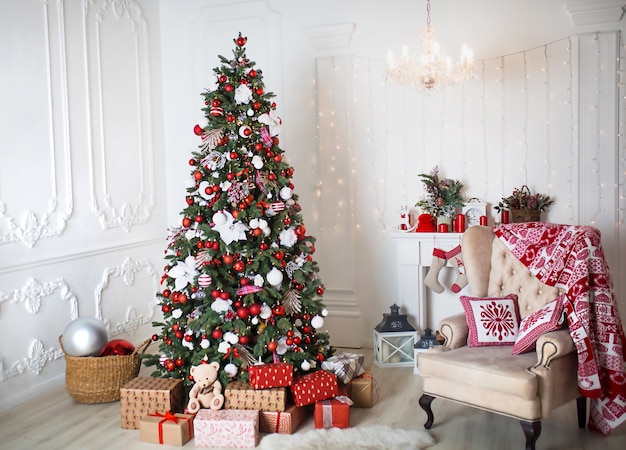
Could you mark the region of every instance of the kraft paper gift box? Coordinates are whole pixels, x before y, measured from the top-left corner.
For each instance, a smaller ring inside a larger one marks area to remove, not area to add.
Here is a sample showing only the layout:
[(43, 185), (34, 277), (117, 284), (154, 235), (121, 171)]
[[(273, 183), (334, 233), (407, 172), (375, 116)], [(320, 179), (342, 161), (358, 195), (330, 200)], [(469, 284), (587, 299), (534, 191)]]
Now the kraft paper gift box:
[(292, 384), (293, 376), (293, 365), (286, 363), (273, 363), (269, 364), (256, 364), (248, 367), (249, 383), (256, 389), (264, 389), (276, 387), (287, 387)]
[(344, 386), (339, 387), (345, 387), (348, 396), (353, 402), (353, 407), (358, 408), (371, 408), (378, 401), (379, 395), (379, 390), (375, 378), (368, 372), (367, 372), (352, 380)]
[(317, 401), (325, 400), (334, 397), (338, 396), (338, 389), (337, 378), (334, 373), (323, 370), (319, 370), (314, 372), (304, 375), (295, 378), (291, 387), (291, 391), (294, 402), (297, 406), (304, 406), (315, 403)]
[(146, 442), (170, 445), (182, 446), (192, 438), (194, 434), (193, 421), (195, 415), (187, 414), (173, 414), (167, 411), (164, 415), (159, 413), (151, 414), (140, 419), (140, 440)]
[(255, 410), (222, 410), (200, 409), (194, 420), (194, 440), (195, 446), (219, 448), (253, 448), (257, 446), (259, 427), (259, 411)]
[(343, 383), (347, 383), (365, 372), (365, 356), (361, 354), (347, 353), (343, 352), (333, 356), (322, 362), (321, 368), (328, 371), (335, 373), (339, 381)]
[(275, 412), (261, 411), (259, 414), (259, 424), (260, 432), (264, 433), (293, 434), (297, 428), (307, 416), (308, 408), (306, 407), (298, 407), (291, 403), (284, 412)]
[(338, 398), (315, 402), (314, 420), (315, 428), (350, 428), (350, 407), (352, 403), (350, 399), (343, 396), (337, 397)]
[(183, 383), (181, 379), (167, 378), (137, 377), (125, 384), (120, 390), (121, 427), (125, 429), (138, 429), (140, 419), (145, 416), (156, 413), (164, 414), (169, 411), (176, 413), (183, 411)]
[(231, 381), (226, 387), (224, 391), (225, 402), (224, 403), (224, 409), (250, 410), (271, 411), (284, 411), (286, 407), (287, 397), (286, 387), (282, 387), (256, 390), (252, 385), (238, 381)]

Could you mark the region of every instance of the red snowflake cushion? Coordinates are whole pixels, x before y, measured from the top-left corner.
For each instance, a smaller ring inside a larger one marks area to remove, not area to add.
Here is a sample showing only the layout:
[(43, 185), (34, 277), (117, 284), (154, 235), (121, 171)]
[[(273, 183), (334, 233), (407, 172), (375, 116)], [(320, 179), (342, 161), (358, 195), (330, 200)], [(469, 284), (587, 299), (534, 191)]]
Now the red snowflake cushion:
[(517, 305), (517, 297), (514, 293), (502, 298), (484, 298), (461, 296), (460, 300), (465, 311), (469, 331), (468, 342), (469, 347), (507, 345), (513, 345), (517, 338), (520, 320)]
[(563, 298), (565, 294), (552, 301), (540, 309), (526, 317), (521, 322), (518, 337), (512, 349), (512, 354), (519, 354), (534, 350), (536, 342), (541, 335), (547, 332), (560, 329), (564, 325), (563, 302)]

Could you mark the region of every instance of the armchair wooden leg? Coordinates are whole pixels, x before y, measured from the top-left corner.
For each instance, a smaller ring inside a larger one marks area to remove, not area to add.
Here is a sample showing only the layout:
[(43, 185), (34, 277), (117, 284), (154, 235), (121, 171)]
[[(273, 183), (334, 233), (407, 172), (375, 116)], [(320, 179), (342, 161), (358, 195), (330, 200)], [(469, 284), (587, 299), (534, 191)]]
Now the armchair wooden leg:
[(524, 421), (520, 421), (522, 428), (526, 438), (526, 450), (535, 450), (535, 444), (541, 432), (541, 421), (530, 422)]
[(586, 428), (586, 410), (587, 402), (585, 397), (581, 396), (579, 397), (578, 397), (576, 401), (577, 402), (577, 406), (578, 424), (579, 428)]
[(427, 416), (427, 420), (424, 426), (427, 430), (431, 428), (434, 421), (434, 416), (431, 408), (431, 404), (434, 399), (434, 397), (427, 394), (423, 394), (419, 400), (419, 404), (424, 411), (426, 412)]

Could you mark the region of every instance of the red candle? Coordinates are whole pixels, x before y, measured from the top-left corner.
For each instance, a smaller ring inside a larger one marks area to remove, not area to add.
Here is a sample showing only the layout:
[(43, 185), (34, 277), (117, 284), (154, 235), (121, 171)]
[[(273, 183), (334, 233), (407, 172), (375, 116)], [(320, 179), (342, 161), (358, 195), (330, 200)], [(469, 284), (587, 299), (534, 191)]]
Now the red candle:
[(509, 222), (509, 211), (507, 210), (503, 210), (501, 213), (501, 224), (508, 224)]
[(481, 216), (480, 219), (480, 225), (485, 226), (487, 226), (487, 216)]
[(465, 230), (465, 215), (461, 214), (458, 214), (455, 219), (455, 223), (456, 227), (454, 231), (459, 233), (463, 233)]
[(438, 231), (441, 233), (447, 233), (448, 231), (448, 224), (444, 223), (438, 225)]

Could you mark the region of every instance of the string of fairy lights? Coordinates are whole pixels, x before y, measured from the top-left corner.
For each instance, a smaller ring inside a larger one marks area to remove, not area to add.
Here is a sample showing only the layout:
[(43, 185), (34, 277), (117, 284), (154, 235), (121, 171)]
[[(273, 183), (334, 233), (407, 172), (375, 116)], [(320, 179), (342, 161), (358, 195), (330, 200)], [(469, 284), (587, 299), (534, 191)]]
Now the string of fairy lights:
[[(431, 95), (411, 93), (395, 98), (385, 78), (373, 75), (383, 67), (382, 61), (356, 56), (332, 56), (330, 63), (319, 66), (318, 76), (326, 79), (324, 92), (317, 90), (319, 127), (324, 128), (324, 139), (320, 140), (320, 185), (318, 195), (327, 195), (335, 201), (334, 213), (336, 226), (347, 223), (346, 213), (357, 226), (365, 219), (379, 223), (382, 233), (397, 226), (399, 202), (406, 200), (410, 207), (418, 198), (410, 198), (417, 174), (428, 171), (433, 164), (454, 158), (463, 166), (478, 167), (482, 160), (482, 180), (472, 179), (472, 184), (492, 205), (513, 188), (509, 175), (518, 168), (521, 182), (546, 186), (542, 192), (558, 198), (554, 206), (560, 220), (575, 223), (580, 212), (573, 206), (578, 203), (577, 185), (578, 131), (576, 79), (573, 55), (577, 50), (571, 36), (548, 44), (479, 62), (475, 86), (483, 92), (477, 93), (465, 88)], [(598, 216), (607, 214), (607, 186), (598, 167), (601, 156), (606, 152), (600, 115), (596, 113), (588, 127), (597, 133), (591, 161), (579, 161), (583, 170), (592, 170), (598, 201), (593, 212), (586, 211), (587, 221), (594, 225)], [(620, 78), (621, 95), (619, 131), (619, 189), (618, 222), (624, 222), (626, 159), (623, 117), (626, 113), (623, 82)], [(593, 39), (588, 44), (596, 46), (594, 60), (585, 62), (596, 68), (595, 91), (590, 98), (597, 98), (603, 93), (600, 73), (603, 69), (600, 39), (583, 35), (575, 39)], [(372, 208), (371, 217), (365, 217), (355, 202), (357, 184), (354, 179), (360, 176), (368, 178), (367, 193)], [(337, 94), (345, 88), (348, 79), (352, 90), (343, 111), (338, 111)], [(516, 77), (521, 80), (520, 96), (513, 104), (506, 100), (511, 88)], [(482, 131), (469, 133), (467, 122), (475, 114), (481, 117)], [(334, 196), (349, 182), (349, 198), (339, 199)], [(462, 135), (459, 147), (451, 151), (445, 146), (454, 145), (453, 132)], [(337, 114), (342, 114), (349, 123), (337, 128)], [(519, 161), (519, 167), (509, 167), (510, 160)], [(338, 169), (339, 161), (347, 162), (349, 167)], [(337, 64), (335, 58), (346, 58), (346, 64)], [(478, 137), (477, 142), (469, 142), (468, 135)], [(471, 179), (472, 173), (463, 173), (462, 179)], [(416, 115), (422, 123), (409, 123)], [(545, 118), (545, 124), (537, 123), (537, 117)], [(620, 44), (620, 55), (626, 52), (624, 45)], [(343, 152), (347, 152), (348, 158), (337, 158)], [(543, 140), (545, 149), (535, 148)], [(587, 107), (597, 110), (598, 103)], [(624, 69), (620, 60), (620, 77)], [(530, 148), (529, 133), (533, 133)], [(351, 73), (339, 73), (340, 69)], [(508, 152), (516, 152), (515, 158)]]

